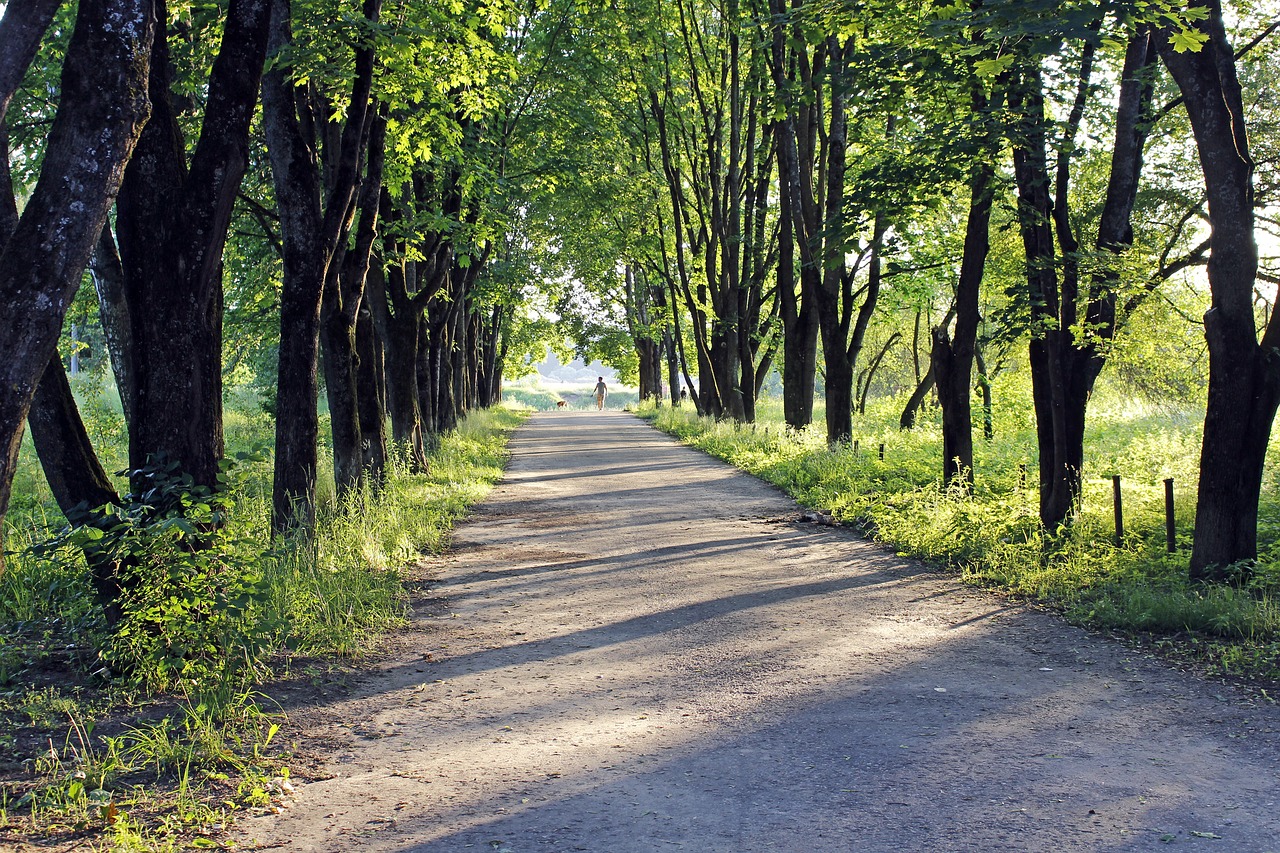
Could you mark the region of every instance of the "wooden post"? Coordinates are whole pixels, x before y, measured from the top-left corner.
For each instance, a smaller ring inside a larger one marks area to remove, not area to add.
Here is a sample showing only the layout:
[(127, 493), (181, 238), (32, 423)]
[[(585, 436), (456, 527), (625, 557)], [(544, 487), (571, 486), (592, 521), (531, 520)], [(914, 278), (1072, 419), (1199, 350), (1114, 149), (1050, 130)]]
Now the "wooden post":
[(1167, 552), (1173, 554), (1176, 550), (1176, 531), (1174, 509), (1174, 482), (1173, 478), (1164, 479), (1165, 493), (1166, 537)]
[(1112, 479), (1113, 485), (1114, 510), (1115, 532), (1115, 539), (1117, 546), (1122, 545), (1124, 532), (1123, 525), (1122, 495), (1121, 488), (1121, 479), (1119, 475), (1113, 475)]

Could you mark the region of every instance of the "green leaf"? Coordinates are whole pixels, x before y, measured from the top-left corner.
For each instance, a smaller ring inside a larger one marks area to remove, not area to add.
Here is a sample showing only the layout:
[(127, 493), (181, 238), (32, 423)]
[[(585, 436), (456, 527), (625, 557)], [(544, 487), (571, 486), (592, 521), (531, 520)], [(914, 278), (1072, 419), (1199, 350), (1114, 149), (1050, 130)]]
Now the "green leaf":
[(1198, 52), (1209, 39), (1208, 35), (1197, 30), (1183, 29), (1172, 35), (1171, 43), (1176, 53)]
[(982, 79), (993, 79), (1003, 73), (1012, 63), (1014, 59), (1013, 54), (1007, 54), (998, 58), (976, 60), (974, 64), (975, 73)]

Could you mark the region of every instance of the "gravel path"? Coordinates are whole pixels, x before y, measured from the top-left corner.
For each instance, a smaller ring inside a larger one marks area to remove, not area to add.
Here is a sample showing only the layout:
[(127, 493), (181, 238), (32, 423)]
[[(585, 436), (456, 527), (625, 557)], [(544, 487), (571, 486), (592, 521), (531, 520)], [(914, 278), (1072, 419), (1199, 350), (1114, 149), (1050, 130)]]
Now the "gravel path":
[(307, 745), (329, 751), (320, 780), (303, 785), (284, 814), (243, 821), (239, 831), (244, 845), (303, 851), (707, 851), (1001, 851), (1280, 850), (1279, 711), (1220, 685), (1207, 684), (1056, 619), (969, 589), (841, 530), (797, 522), (797, 506), (771, 487), (686, 448), (625, 413), (538, 414), (514, 435), (508, 476), (456, 535), (452, 554), (434, 562), (432, 592), (446, 603), (413, 624), (398, 654), (325, 706), (291, 713)]

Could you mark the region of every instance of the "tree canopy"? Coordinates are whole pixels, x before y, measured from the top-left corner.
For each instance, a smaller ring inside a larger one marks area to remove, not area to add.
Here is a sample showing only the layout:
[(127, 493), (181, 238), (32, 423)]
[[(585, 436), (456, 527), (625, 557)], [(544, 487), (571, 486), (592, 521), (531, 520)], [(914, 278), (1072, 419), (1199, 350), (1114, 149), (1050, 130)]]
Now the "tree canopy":
[(902, 393), (906, 428), (932, 393), (942, 413), (941, 484), (973, 487), (974, 389), (989, 413), (993, 375), (1016, 372), (1036, 417), (1041, 524), (1050, 532), (1070, 527), (1082, 497), (1083, 435), (1096, 383), (1206, 411), (1193, 574), (1212, 580), (1257, 556), (1257, 502), (1280, 389), (1275, 286), (1280, 281), (1275, 20), (1266, 4), (993, 0), (839, 3), (816, 0), (536, 0), (219, 0), (43, 0), (0, 6), (0, 290), (10, 308), (0, 339), (7, 378), (0, 413), (6, 457), (0, 465), (0, 514), (5, 509), (26, 421), (63, 506), (115, 501), (64, 377), (72, 338), (102, 340), (100, 366), (120, 391), (135, 473), (164, 459), (210, 489), (219, 486), (225, 394), (243, 387), (276, 418), (274, 530), (288, 536), (314, 525), (320, 449), (331, 450), (338, 496), (382, 482), (391, 444), (421, 467), (432, 444), (469, 410), (500, 402), (504, 380), (524, 372), (549, 347), (607, 361), (651, 400), (690, 403), (706, 416), (750, 423), (767, 388), (780, 386), (788, 426), (808, 429), (819, 401), (829, 443), (849, 442), (868, 396)]

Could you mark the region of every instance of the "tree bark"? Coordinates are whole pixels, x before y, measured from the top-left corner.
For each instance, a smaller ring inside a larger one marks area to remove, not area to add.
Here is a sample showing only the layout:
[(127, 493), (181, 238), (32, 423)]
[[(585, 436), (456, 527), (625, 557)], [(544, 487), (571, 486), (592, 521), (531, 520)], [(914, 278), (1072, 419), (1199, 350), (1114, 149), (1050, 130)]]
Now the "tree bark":
[[(939, 401), (943, 417), (943, 488), (962, 478), (965, 489), (971, 489), (974, 481), (971, 394), (972, 367), (980, 318), (980, 292), (989, 245), (989, 228), (993, 197), (991, 184), (994, 178), (994, 162), (984, 161), (975, 165), (970, 181), (970, 202), (960, 271), (956, 288), (954, 337), (948, 334), (946, 321), (932, 330), (933, 345), (930, 356), (930, 371), (936, 377)], [(980, 115), (985, 105), (985, 96), (975, 95), (975, 113)]]
[(1191, 5), (1207, 10), (1209, 17), (1198, 25), (1210, 38), (1198, 52), (1177, 52), (1170, 43), (1170, 32), (1157, 33), (1158, 51), (1182, 93), (1196, 142), (1207, 191), (1212, 247), (1207, 269), (1212, 303), (1204, 319), (1209, 355), (1209, 385), (1201, 455), (1194, 544), (1189, 567), (1193, 579), (1226, 580), (1231, 566), (1257, 556), (1257, 515), (1266, 450), (1280, 395), (1280, 315), (1273, 311), (1259, 343), (1255, 329), (1253, 290), (1257, 275), (1258, 253), (1254, 230), (1253, 162), (1246, 134), (1246, 121), (1233, 53), (1225, 33), (1219, 0), (1201, 0)]
[[(0, 519), (7, 511), (23, 428), (40, 379), (53, 358), (64, 317), (121, 183), (124, 169), (150, 111), (146, 85), (154, 22), (150, 4), (142, 0), (82, 0), (62, 71), (60, 104), (49, 136), (39, 180), (9, 239), (0, 248), (0, 299), (10, 319), (0, 337), (0, 381), (7, 392), (0, 397)], [(8, 57), (9, 46), (0, 41), (0, 53)], [(7, 184), (0, 194), (13, 196)], [(8, 178), (6, 145), (4, 177)]]
[[(41, 378), (28, 417), (34, 445), (51, 492), (63, 514), (74, 523), (109, 527), (117, 523), (116, 518), (101, 511), (103, 507), (121, 502), (113, 484), (97, 457), (80, 415), (60, 357), (55, 355)], [(107, 553), (89, 539), (82, 547), (95, 595), (103, 611), (108, 626), (114, 626), (122, 616), (121, 591), (117, 561), (120, 556)]]
[(900, 430), (913, 430), (917, 421), (919, 410), (925, 399), (936, 383), (935, 367), (931, 362), (923, 377), (918, 381), (901, 414), (899, 424)]
[[(309, 87), (295, 84), (281, 58), (263, 78), (263, 117), (281, 221), (284, 269), (282, 289), (272, 527), (279, 534), (297, 526), (307, 530), (314, 526), (319, 419), (317, 410), (321, 304), (325, 290), (339, 287), (340, 247), (344, 246), (359, 180), (361, 156), (368, 138), (368, 118), (374, 65), (373, 47), (362, 45), (355, 49), (355, 74), (334, 162), (324, 163), (325, 177), (321, 173), (321, 148), (316, 126), (330, 120), (318, 114), (323, 108), (309, 97)], [(292, 46), (292, 0), (272, 0), (271, 51), (278, 56)], [(350, 359), (354, 344), (347, 323), (332, 331), (331, 342), (346, 359), (333, 365), (335, 382), (350, 384)], [(354, 406), (343, 407), (335, 427), (348, 432), (341, 437), (348, 470), (355, 462), (359, 437), (355, 434)], [(362, 11), (368, 25), (376, 24), (382, 0), (364, 0)], [(335, 475), (344, 478), (339, 490), (345, 493), (360, 471), (343, 470)]]
[(46, 368), (39, 383), (29, 414), (33, 442), (50, 489), (60, 509), (66, 514), (79, 505), (92, 509), (119, 502), (119, 498), (109, 476), (98, 459), (79, 413), (61, 358), (55, 355)]
[(981, 347), (975, 347), (975, 359), (978, 375), (978, 387), (982, 395), (983, 435), (985, 440), (990, 441), (994, 439), (993, 409), (992, 391), (990, 379)]
[(386, 271), (386, 284), (381, 288), (371, 286), (368, 290), (373, 319), (383, 346), (387, 395), (387, 407), (392, 427), (392, 441), (406, 450), (412, 470), (423, 472), (426, 468), (422, 417), (419, 401), (417, 372), (420, 309), (415, 309), (407, 295), (394, 297), (400, 304), (393, 313), (389, 307), (388, 293), (403, 293), (406, 287), (404, 264), (393, 264)]
[[(362, 455), (361, 466), (373, 487), (377, 489), (384, 485), (386, 476), (387, 446), (386, 423), (387, 412), (384, 357), (380, 341), (374, 329), (371, 312), (365, 305), (358, 313), (356, 332), (357, 366), (357, 402)], [(382, 287), (380, 277), (375, 276), (376, 280), (373, 286)]]
[(1053, 230), (1053, 210), (1046, 152), (1044, 101), (1040, 69), (1036, 67), (1026, 69), (1011, 90), (1010, 103), (1021, 126), (1013, 150), (1015, 177), (1018, 189), (1018, 218), (1026, 259), (1033, 334), (1029, 347), (1039, 458), (1040, 519), (1043, 526), (1052, 532), (1071, 520), (1080, 490), (1080, 470), (1070, 464), (1067, 453), (1065, 395), (1062, 364), (1065, 335), (1071, 333), (1061, 325)]
[(248, 134), (265, 56), (269, 6), (265, 0), (230, 0), (220, 46), (209, 80), (202, 129), (187, 169), (184, 143), (172, 99), (171, 73), (164, 24), (169, 15), (162, 0), (154, 5), (161, 24), (155, 39), (149, 87), (154, 110), (126, 172), (117, 207), (117, 235), (131, 320), (136, 386), (134, 422), (130, 435), (130, 467), (140, 470), (158, 453), (177, 463), (198, 484), (217, 490), (223, 447), (222, 416), (222, 254), (236, 197), (248, 159)]
[(779, 209), (779, 252), (777, 282), (783, 331), (782, 375), (784, 418), (788, 428), (800, 430), (812, 423), (816, 380), (818, 325), (812, 289), (804, 287), (808, 277), (802, 276), (798, 293), (795, 272), (795, 252), (792, 201), (796, 191), (790, 186), (794, 169), (790, 159), (794, 156), (794, 141), (789, 119), (778, 124), (783, 140), (778, 146), (780, 192)]
[(125, 289), (124, 273), (111, 229), (109, 224), (104, 226), (90, 262), (90, 269), (99, 307), (99, 317), (103, 330), (113, 375), (121, 403), (126, 426), (132, 432), (136, 406), (137, 384), (130, 335), (133, 323)]
[[(1083, 51), (1075, 102), (1063, 130), (1051, 199), (1042, 86), (1039, 68), (1026, 69), (1010, 94), (1010, 103), (1021, 122), (1014, 144), (1015, 175), (1019, 193), (1019, 218), (1026, 255), (1033, 336), (1030, 355), (1040, 461), (1040, 520), (1051, 531), (1071, 522), (1077, 510), (1082, 490), (1083, 448), (1088, 401), (1106, 358), (1100, 343), (1116, 336), (1122, 319), (1117, 315), (1117, 272), (1104, 270), (1089, 276), (1089, 291), (1080, 299), (1079, 247), (1069, 210), (1071, 167), (1074, 146), (1091, 86), (1092, 48)], [(1123, 69), (1110, 174), (1096, 244), (1099, 249), (1121, 255), (1132, 242), (1131, 218), (1142, 166), (1142, 153), (1149, 130), (1151, 86), (1149, 70), (1154, 61), (1149, 33), (1141, 29), (1130, 38)], [(1076, 339), (1077, 316), (1084, 310), (1086, 337)], [(1134, 307), (1141, 297), (1130, 300), (1128, 307)]]
[[(61, 0), (22, 0), (22, 2), (9, 2), (0, 21), (0, 123), (2, 123), (12, 98), (19, 87), (31, 63), (37, 54), (44, 35), (61, 4)], [(8, 150), (6, 145), (4, 155), (7, 162)]]
[(427, 306), (427, 312), (420, 320), (420, 337), (417, 353), (417, 388), (424, 438), (428, 451), (434, 436), (440, 431), (440, 418), (438, 411), (441, 404), (442, 391), (448, 380), (443, 378), (446, 373), (450, 376), (447, 351), (449, 336), (448, 315), (446, 307), (433, 302)]
[(358, 326), (373, 244), (376, 238), (382, 178), (385, 119), (375, 118), (368, 148), (368, 166), (360, 196), (360, 216), (353, 247), (342, 255), (338, 275), (328, 275), (321, 306), (321, 342), (331, 423), (335, 484), (339, 500), (361, 486), (366, 466), (360, 396), (377, 393), (372, 386), (361, 387), (358, 342)]
[[(841, 299), (843, 290), (851, 289), (841, 247), (839, 262), (833, 256), (840, 243), (833, 235), (808, 234), (809, 241), (822, 240), (828, 245), (812, 250), (806, 266), (814, 267), (821, 280), (816, 291), (819, 322), (826, 368), (826, 423), (828, 445), (852, 440), (852, 419), (854, 363), (849, 356), (849, 330), (850, 304)], [(829, 102), (829, 122), (826, 173), (826, 193), (822, 229), (839, 233), (843, 222), (843, 201), (846, 165), (847, 120), (846, 95), (835, 90), (834, 82)], [(829, 55), (843, 57), (843, 49), (836, 45), (835, 37), (829, 37)], [(844, 64), (833, 61), (832, 66)]]
[(680, 359), (671, 325), (664, 330), (663, 345), (666, 357), (667, 377), (671, 406), (679, 406), (681, 401), (680, 368)]

